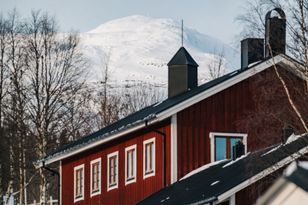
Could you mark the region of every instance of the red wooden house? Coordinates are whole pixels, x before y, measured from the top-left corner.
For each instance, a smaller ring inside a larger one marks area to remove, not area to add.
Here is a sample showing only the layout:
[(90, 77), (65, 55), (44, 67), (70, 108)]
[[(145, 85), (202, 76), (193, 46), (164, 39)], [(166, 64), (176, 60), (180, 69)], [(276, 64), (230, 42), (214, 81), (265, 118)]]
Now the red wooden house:
[[(62, 205), (134, 204), (163, 188), (172, 184), (191, 171), (201, 166), (214, 161), (232, 157), (232, 145), (241, 140), (245, 146), (245, 152), (253, 151), (279, 142), (282, 127), (286, 124), (292, 124), (297, 130), (301, 130), (301, 124), (292, 112), (283, 88), (274, 71), (274, 65), (290, 87), (291, 94), (297, 96), (306, 89), (303, 78), (297, 67), (301, 65), (284, 54), (285, 44), (283, 37), (281, 41), (273, 41), (275, 57), (263, 56), (263, 42), (258, 39), (247, 39), (242, 42), (242, 68), (202, 85), (197, 86), (197, 64), (183, 46), (168, 63), (168, 99), (145, 108), (98, 131), (82, 138), (52, 153), (40, 160), (38, 168), (56, 162), (60, 162), (61, 201)], [(307, 109), (301, 98), (296, 98), (295, 102), (300, 108)], [(271, 138), (264, 138), (267, 136), (278, 136)], [(302, 109), (301, 112), (308, 112)], [(270, 33), (266, 35), (275, 35)]]

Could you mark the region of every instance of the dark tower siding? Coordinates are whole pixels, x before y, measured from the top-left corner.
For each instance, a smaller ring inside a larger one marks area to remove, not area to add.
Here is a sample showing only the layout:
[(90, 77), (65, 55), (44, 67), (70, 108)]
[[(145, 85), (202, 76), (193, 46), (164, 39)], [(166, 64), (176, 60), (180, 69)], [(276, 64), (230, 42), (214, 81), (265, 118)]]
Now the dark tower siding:
[(184, 47), (181, 47), (173, 57), (168, 64), (168, 96), (169, 98), (193, 89), (197, 87), (198, 85), (198, 76), (197, 68), (198, 70), (198, 65), (190, 55)]
[(188, 90), (193, 89), (197, 87), (197, 68), (192, 66), (187, 65), (187, 66), (174, 65), (169, 68), (168, 73), (168, 93), (169, 97), (175, 96), (184, 92)]

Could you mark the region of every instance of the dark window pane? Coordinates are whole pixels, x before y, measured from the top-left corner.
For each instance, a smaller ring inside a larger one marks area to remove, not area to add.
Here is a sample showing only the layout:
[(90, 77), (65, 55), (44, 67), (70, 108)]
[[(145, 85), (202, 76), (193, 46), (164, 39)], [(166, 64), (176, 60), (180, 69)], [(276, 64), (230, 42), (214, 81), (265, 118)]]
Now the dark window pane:
[(240, 138), (232, 138), (230, 139), (230, 143), (231, 149), (230, 147), (231, 155), (230, 155), (232, 158), (233, 154), (233, 146), (235, 146), (238, 141), (242, 141), (241, 140)]
[(226, 157), (226, 145), (227, 143), (226, 138), (216, 137), (215, 140), (215, 159), (216, 161), (225, 159)]

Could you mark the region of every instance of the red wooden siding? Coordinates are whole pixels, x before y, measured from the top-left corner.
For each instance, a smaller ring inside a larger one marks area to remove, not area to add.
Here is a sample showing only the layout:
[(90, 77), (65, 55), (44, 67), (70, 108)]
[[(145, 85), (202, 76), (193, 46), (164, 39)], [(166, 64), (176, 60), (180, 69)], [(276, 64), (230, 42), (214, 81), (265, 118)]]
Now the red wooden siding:
[[(133, 204), (142, 199), (157, 191), (163, 187), (163, 139), (161, 135), (148, 129), (141, 132), (131, 134), (116, 141), (104, 145), (65, 160), (62, 163), (62, 204), (66, 205), (75, 204), (82, 205), (119, 204)], [(156, 163), (155, 176), (143, 179), (143, 141), (155, 137)], [(137, 182), (125, 185), (125, 148), (135, 144), (137, 145)], [(119, 152), (119, 168), (118, 175), (119, 173), (118, 188), (113, 190), (107, 191), (107, 155), (115, 151)], [(75, 166), (81, 165), (79, 164), (85, 164), (85, 193), (84, 200), (74, 203), (73, 181), (74, 175), (73, 171)], [(101, 157), (101, 177), (102, 181), (101, 188), (101, 194), (90, 198), (90, 161), (96, 159)], [(167, 183), (170, 184), (170, 121), (166, 121), (162, 124), (152, 127), (166, 133), (167, 163), (166, 171)]]
[[(186, 174), (195, 169), (211, 161), (210, 154), (210, 143), (209, 132), (215, 132), (238, 133), (247, 133), (248, 152), (263, 148), (270, 145), (280, 142), (281, 130), (283, 126), (283, 122), (287, 121), (301, 131), (300, 123), (290, 107), (283, 89), (275, 74), (273, 69), (268, 69), (227, 89), (216, 94), (178, 113), (177, 114), (178, 156), (178, 180)], [(291, 93), (295, 96), (300, 96), (295, 93), (300, 92), (304, 93), (305, 85), (303, 81), (283, 69), (280, 71), (289, 85)], [(306, 110), (301, 110), (307, 120), (308, 115), (305, 103), (308, 101), (295, 99), (299, 108), (306, 108)]]

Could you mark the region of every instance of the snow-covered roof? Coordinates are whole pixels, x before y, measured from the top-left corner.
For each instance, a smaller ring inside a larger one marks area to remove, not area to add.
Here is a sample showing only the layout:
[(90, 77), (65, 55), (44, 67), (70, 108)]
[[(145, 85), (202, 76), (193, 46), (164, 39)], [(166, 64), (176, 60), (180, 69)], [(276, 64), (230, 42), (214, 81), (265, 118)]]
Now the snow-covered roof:
[[(239, 191), (274, 172), (279, 169), (294, 161), (308, 152), (308, 134), (302, 135), (292, 135), (293, 140), (281, 146), (278, 145), (247, 154), (233, 161), (229, 160), (221, 161), (204, 167), (192, 172), (187, 176), (172, 185), (157, 192), (140, 202), (139, 205), (146, 204), (206, 204), (214, 201), (218, 203), (228, 198), (235, 193)], [(305, 164), (300, 167), (306, 167), (307, 165)], [(277, 150), (273, 148), (278, 147)], [(270, 153), (269, 150), (273, 150)], [(268, 152), (268, 154), (263, 154)]]
[[(123, 136), (127, 134), (143, 128), (151, 124), (167, 119), (178, 112), (215, 94), (264, 70), (272, 66), (272, 59), (268, 59), (258, 63), (249, 68), (236, 70), (223, 76), (201, 85), (196, 88), (179, 95), (167, 99), (161, 102), (154, 104), (132, 114), (112, 124), (89, 135), (84, 137), (48, 154), (48, 155), (41, 159), (36, 163), (37, 167), (41, 167), (43, 160), (46, 165), (63, 159), (92, 148)], [(296, 61), (282, 54), (274, 57), (274, 61), (276, 64), (287, 65), (287, 67), (293, 66)]]

